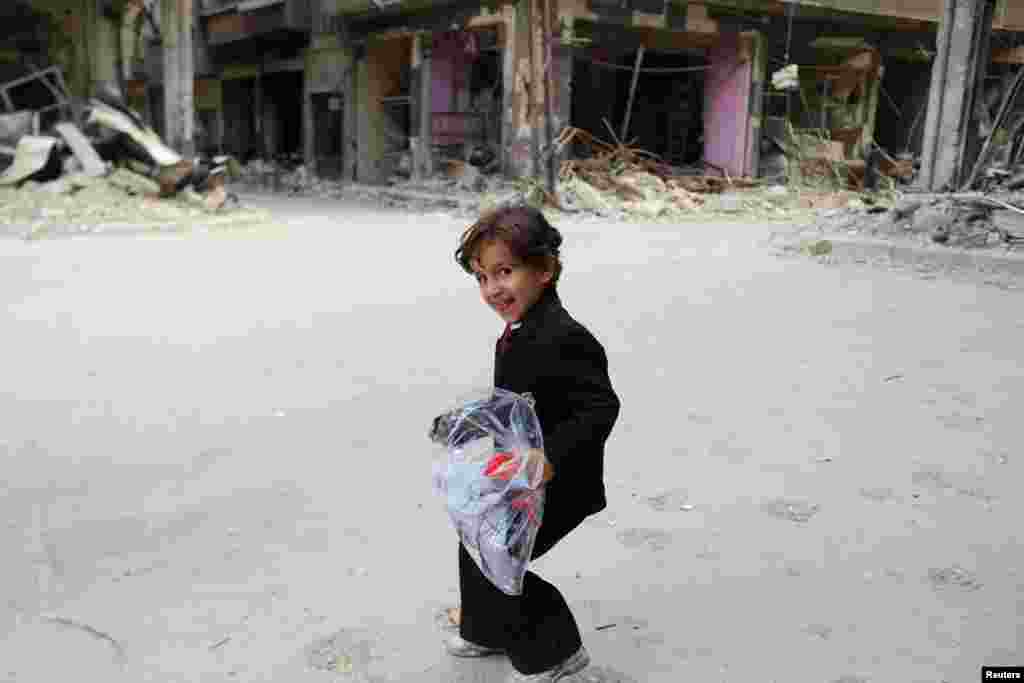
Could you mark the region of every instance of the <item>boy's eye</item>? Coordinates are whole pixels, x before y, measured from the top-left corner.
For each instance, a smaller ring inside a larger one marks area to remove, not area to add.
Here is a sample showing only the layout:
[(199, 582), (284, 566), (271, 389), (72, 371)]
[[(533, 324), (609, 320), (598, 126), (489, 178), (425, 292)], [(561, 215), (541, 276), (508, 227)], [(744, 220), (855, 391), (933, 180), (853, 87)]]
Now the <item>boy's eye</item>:
[(506, 267), (504, 268), (503, 268), (499, 271), (502, 276), (507, 276), (511, 274), (513, 269)]

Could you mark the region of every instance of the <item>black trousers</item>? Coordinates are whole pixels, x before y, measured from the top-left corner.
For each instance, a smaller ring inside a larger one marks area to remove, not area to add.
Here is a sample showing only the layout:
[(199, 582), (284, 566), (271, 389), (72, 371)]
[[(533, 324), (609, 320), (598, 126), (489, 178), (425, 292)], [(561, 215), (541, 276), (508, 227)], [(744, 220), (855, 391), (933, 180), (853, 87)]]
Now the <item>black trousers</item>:
[[(529, 570), (526, 574), (522, 595), (510, 596), (497, 589), (483, 574), (460, 542), (459, 549), (459, 572), (461, 600), (461, 618), (460, 635), (466, 640), (482, 646), (505, 649), (514, 669), (524, 674), (534, 674), (553, 668), (574, 654), (583, 645), (577, 624), (564, 598), (556, 587)], [(587, 515), (560, 503), (559, 496), (550, 494), (545, 502), (545, 510), (532, 555), (534, 560), (543, 555), (583, 521)]]

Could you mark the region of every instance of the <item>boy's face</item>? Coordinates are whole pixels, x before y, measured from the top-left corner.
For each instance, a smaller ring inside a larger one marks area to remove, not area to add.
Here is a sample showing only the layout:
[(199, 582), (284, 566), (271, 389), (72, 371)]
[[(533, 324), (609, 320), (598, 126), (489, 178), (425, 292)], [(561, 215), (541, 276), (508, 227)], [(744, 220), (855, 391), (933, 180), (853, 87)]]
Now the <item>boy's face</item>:
[(484, 302), (497, 312), (502, 319), (510, 323), (519, 321), (540, 297), (552, 279), (553, 271), (543, 271), (524, 263), (514, 255), (503, 241), (495, 240), (481, 244), (473, 268), (480, 287), (481, 294)]

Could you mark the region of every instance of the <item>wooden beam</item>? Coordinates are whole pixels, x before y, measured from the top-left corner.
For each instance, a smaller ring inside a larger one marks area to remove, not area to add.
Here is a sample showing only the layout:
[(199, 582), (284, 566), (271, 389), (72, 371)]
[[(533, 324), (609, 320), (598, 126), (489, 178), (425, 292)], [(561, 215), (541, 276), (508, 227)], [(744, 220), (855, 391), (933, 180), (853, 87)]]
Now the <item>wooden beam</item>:
[(1003, 64), (1024, 64), (1024, 47), (1018, 47), (1014, 48), (1007, 48), (994, 51), (992, 57), (992, 63)]

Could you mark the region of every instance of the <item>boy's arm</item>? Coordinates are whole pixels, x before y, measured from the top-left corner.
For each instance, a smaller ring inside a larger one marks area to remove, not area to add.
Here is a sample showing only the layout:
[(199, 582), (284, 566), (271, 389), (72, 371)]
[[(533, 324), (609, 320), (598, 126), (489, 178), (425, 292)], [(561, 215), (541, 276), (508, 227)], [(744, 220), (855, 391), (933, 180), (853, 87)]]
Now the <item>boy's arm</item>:
[(583, 463), (576, 463), (576, 451), (601, 446), (608, 437), (619, 414), (620, 404), (611, 384), (608, 374), (606, 354), (598, 341), (583, 329), (573, 329), (557, 345), (559, 353), (552, 370), (560, 395), (556, 398), (567, 403), (568, 417), (560, 422), (545, 439), (545, 456), (553, 467), (555, 476), (563, 470), (571, 470)]

